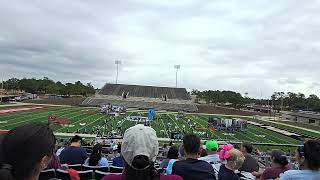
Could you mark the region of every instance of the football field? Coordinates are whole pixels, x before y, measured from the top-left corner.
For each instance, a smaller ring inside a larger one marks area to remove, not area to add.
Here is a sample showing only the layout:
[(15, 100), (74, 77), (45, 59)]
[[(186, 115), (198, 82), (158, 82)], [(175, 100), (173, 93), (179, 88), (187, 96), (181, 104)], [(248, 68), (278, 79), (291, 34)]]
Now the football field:
[[(51, 123), (50, 126), (55, 132), (67, 133), (95, 134), (98, 129), (100, 133), (104, 135), (108, 135), (118, 130), (123, 132), (128, 128), (138, 123), (130, 120), (127, 116), (147, 116), (146, 111), (129, 111), (116, 117), (99, 113), (99, 109), (95, 108), (74, 107), (64, 106), (48, 106), (48, 107), (26, 111), (22, 111), (0, 114), (0, 129), (7, 130), (26, 123), (33, 122), (48, 122), (48, 116), (54, 116), (60, 119), (68, 120), (68, 123), (64, 124)], [(249, 124), (247, 131), (231, 133), (215, 130), (208, 129), (208, 118), (215, 115), (201, 114), (186, 114), (184, 118), (176, 118), (177, 113), (169, 112), (156, 112), (154, 119), (150, 122), (150, 126), (156, 130), (158, 137), (163, 138), (170, 138), (171, 133), (175, 132), (184, 133), (196, 133), (203, 139), (209, 138), (236, 142), (247, 141), (254, 143), (292, 144), (299, 144), (300, 141), (284, 135), (256, 126)], [(245, 118), (250, 120), (250, 116)]]

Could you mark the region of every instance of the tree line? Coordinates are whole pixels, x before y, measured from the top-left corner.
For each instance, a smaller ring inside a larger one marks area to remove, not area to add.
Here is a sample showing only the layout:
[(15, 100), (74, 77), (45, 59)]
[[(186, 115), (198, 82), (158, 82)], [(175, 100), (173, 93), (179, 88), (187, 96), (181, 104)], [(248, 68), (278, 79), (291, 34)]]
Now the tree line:
[(228, 91), (210, 90), (200, 91), (196, 90), (192, 90), (191, 93), (191, 95), (196, 95), (197, 99), (206, 101), (207, 104), (214, 103), (227, 103), (238, 104), (242, 104), (244, 103), (244, 99), (240, 93), (237, 93), (232, 91)]
[(86, 96), (91, 95), (95, 93), (95, 90), (91, 83), (87, 83), (85, 86), (82, 82), (78, 81), (74, 82), (76, 83), (62, 83), (59, 81), (56, 82), (52, 80), (47, 77), (45, 77), (41, 79), (30, 78), (32, 79), (24, 78), (20, 79), (16, 78), (11, 78), (6, 81), (3, 82), (3, 88), (7, 90), (22, 90), (29, 93), (40, 94), (48, 94), (69, 95), (81, 95)]
[(274, 92), (271, 98), (272, 105), (276, 108), (280, 109), (299, 110), (305, 110), (316, 111), (320, 112), (320, 100), (318, 96), (314, 94), (310, 94), (307, 98), (305, 94), (301, 93), (287, 92), (288, 93), (282, 92)]
[(208, 90), (200, 91), (195, 89), (191, 91), (191, 95), (196, 95), (197, 99), (205, 101), (207, 104), (214, 103), (212, 104), (225, 103), (232, 103), (232, 106), (236, 107), (240, 107), (250, 103), (254, 103), (260, 105), (268, 105), (276, 109), (281, 110), (303, 110), (316, 111), (320, 112), (320, 100), (318, 96), (314, 94), (310, 94), (307, 98), (305, 94), (301, 93), (287, 92), (288, 93), (280, 92), (274, 92), (269, 99), (259, 99), (249, 98), (246, 92), (244, 97), (239, 93), (231, 91)]

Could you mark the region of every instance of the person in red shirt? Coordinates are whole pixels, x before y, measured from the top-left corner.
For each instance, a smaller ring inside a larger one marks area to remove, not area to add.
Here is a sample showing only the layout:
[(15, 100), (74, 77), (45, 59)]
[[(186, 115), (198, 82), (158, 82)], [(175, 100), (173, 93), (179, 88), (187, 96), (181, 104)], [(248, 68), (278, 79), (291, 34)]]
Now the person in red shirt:
[(254, 173), (252, 174), (258, 177), (260, 176), (260, 180), (275, 179), (279, 177), (280, 175), (281, 174), (288, 170), (290, 170), (290, 168), (288, 165), (288, 160), (283, 151), (279, 150), (274, 150), (271, 152), (271, 156), (272, 162), (271, 167), (265, 169), (263, 173)]
[(141, 124), (139, 124), (130, 128), (125, 131), (121, 148), (122, 155), (125, 163), (125, 167), (123, 173), (119, 175), (115, 175), (113, 174), (105, 176), (102, 180), (164, 180), (182, 180), (181, 176), (173, 175), (167, 175), (161, 174), (154, 168), (154, 163), (158, 154), (159, 149), (159, 145), (157, 136), (155, 130), (150, 127), (147, 127)]

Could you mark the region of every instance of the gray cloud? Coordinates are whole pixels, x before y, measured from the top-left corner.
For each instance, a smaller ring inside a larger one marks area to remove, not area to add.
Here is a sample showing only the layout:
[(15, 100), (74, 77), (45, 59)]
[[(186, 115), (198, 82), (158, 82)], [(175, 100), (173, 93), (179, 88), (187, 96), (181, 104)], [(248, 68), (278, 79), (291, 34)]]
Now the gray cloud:
[(282, 79), (279, 79), (278, 82), (280, 84), (298, 84), (303, 83), (303, 82), (294, 78), (286, 78)]
[(238, 91), (242, 93), (247, 92), (253, 97), (268, 96), (274, 91), (288, 91), (303, 92), (307, 94), (318, 93), (317, 81), (320, 76), (320, 61), (320, 15), (318, 11), (320, 7), (319, 1), (313, 0), (307, 1), (291, 0), (275, 1), (263, 0), (259, 1), (249, 0), (242, 1), (232, 0), (203, 1), (189, 0), (184, 1), (176, 0), (123, 0), (115, 2), (95, 1), (80, 1), (75, 0), (68, 3), (62, 0), (52, 1), (35, 0), (27, 1), (12, 0), (8, 2), (2, 2), (0, 8), (0, 71), (6, 79), (13, 76), (22, 77), (42, 77), (46, 76), (63, 82), (80, 80), (86, 82), (91, 82), (97, 87), (101, 87), (106, 82), (115, 82), (115, 69), (114, 60), (118, 59), (122, 61), (119, 78), (120, 83), (174, 86), (175, 80), (174, 64), (182, 64), (179, 73), (179, 85), (191, 89), (224, 89)]

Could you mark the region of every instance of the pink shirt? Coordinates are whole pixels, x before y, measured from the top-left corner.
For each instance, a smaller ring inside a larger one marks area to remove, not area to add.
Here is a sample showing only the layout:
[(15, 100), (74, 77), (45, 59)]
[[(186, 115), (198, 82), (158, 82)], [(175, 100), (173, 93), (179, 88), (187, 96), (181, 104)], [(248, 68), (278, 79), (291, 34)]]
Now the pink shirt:
[[(160, 180), (183, 180), (180, 176), (174, 175), (168, 175), (160, 174)], [(124, 176), (122, 174), (118, 175), (110, 174), (111, 175), (106, 175), (106, 176), (101, 179), (103, 180), (123, 180)]]

